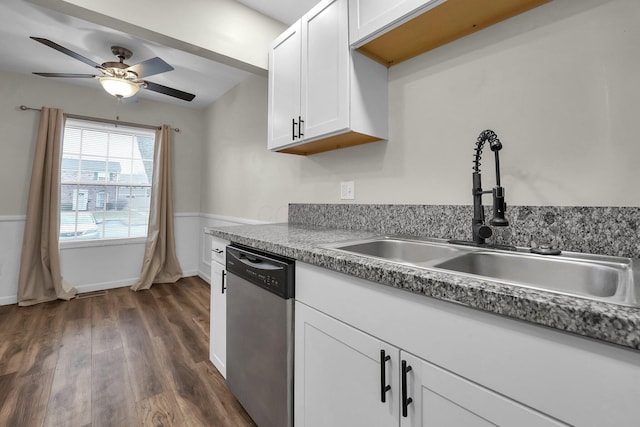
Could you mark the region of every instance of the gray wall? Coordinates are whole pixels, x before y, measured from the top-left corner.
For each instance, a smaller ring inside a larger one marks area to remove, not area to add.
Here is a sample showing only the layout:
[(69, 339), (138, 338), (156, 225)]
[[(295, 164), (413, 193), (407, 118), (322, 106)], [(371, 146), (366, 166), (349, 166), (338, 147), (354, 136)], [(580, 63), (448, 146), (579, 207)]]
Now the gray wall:
[[(339, 203), (339, 181), (356, 181), (356, 203), (470, 204), (472, 157), (475, 139), (482, 129), (493, 128), (504, 143), (501, 160), (508, 204), (521, 205), (640, 206), (640, 169), (636, 164), (640, 154), (636, 124), (640, 106), (640, 56), (636, 47), (640, 36), (640, 4), (635, 0), (557, 0), (389, 69), (389, 141), (381, 142), (305, 157), (266, 152), (267, 78), (249, 77), (206, 110), (206, 140), (203, 153), (202, 212), (270, 221), (285, 221), (287, 202)], [(485, 188), (493, 186), (493, 158), (487, 149), (483, 163)]]

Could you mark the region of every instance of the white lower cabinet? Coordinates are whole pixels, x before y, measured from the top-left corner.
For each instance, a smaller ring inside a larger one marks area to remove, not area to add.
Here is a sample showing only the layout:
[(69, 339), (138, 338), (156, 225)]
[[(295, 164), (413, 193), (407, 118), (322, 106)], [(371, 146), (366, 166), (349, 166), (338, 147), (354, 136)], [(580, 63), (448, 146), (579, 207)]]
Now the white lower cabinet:
[(408, 353), (303, 304), (298, 302), (296, 306), (296, 322), (295, 423), (296, 427), (347, 426), (351, 427), (396, 426), (406, 427), (429, 426), (473, 427), (478, 426), (559, 426), (566, 425)]
[(441, 368), (422, 359), (405, 352), (400, 352), (400, 372), (401, 384), (400, 397), (401, 427), (432, 426), (470, 427), (497, 426), (567, 426), (562, 423)]
[(640, 352), (620, 347), (427, 297), (298, 262), (296, 268), (294, 415), (296, 427), (420, 426), (443, 427), (503, 426), (508, 427), (567, 426), (636, 426), (640, 417)]
[[(369, 427), (397, 425), (398, 413), (397, 396), (399, 376), (395, 374), (393, 367), (397, 364), (399, 351), (377, 339), (315, 310), (297, 302), (295, 308), (295, 382), (294, 415), (296, 427), (357, 426)], [(385, 366), (385, 380), (392, 387), (385, 395), (385, 403), (381, 398), (381, 365), (380, 361), (381, 349), (392, 358)]]
[(210, 322), (210, 360), (222, 375), (226, 379), (226, 270), (224, 264), (225, 248), (229, 242), (221, 239), (214, 238), (212, 242), (211, 283)]

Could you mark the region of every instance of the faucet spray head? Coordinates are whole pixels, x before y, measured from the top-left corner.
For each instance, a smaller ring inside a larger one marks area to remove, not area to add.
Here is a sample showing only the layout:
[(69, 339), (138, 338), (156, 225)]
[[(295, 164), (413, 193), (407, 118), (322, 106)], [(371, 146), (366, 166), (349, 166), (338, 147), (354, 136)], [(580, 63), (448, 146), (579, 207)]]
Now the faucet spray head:
[(493, 188), (493, 218), (489, 221), (492, 226), (504, 227), (509, 225), (509, 221), (505, 218), (506, 204), (504, 196), (504, 188), (498, 186)]

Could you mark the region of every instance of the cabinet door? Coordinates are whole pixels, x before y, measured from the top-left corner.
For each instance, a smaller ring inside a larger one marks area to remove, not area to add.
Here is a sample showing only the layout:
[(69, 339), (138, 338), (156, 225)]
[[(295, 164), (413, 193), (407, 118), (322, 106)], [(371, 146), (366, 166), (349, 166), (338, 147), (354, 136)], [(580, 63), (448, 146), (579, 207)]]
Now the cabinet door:
[(407, 19), (416, 14), (421, 13), (442, 3), (447, 0), (398, 0), (394, 1), (382, 0), (349, 0), (349, 19), (350, 33), (349, 37), (351, 45), (357, 47), (364, 43), (374, 35), (379, 35), (402, 23)]
[[(527, 407), (432, 364), (405, 352), (401, 352), (401, 394), (400, 399), (401, 427), (433, 426), (444, 427), (449, 426), (453, 427), (516, 426), (523, 427), (546, 426), (565, 426), (567, 425)], [(402, 361), (406, 362), (408, 372), (402, 372)], [(405, 400), (403, 390), (405, 377), (407, 391)], [(403, 406), (406, 406), (406, 416), (403, 410)], [(409, 397), (413, 401), (407, 404)]]
[(348, 21), (347, 0), (325, 0), (317, 5), (303, 17), (302, 74), (302, 117), (304, 121), (302, 128), (305, 140), (346, 130), (349, 126), (349, 62), (350, 56), (348, 36)]
[(300, 20), (277, 38), (272, 44), (269, 54), (268, 119), (268, 148), (273, 149), (288, 145), (299, 141), (299, 129), (297, 124), (299, 120), (301, 100), (301, 22)]
[[(398, 382), (399, 350), (381, 341), (296, 301), (295, 310), (295, 338), (294, 415), (296, 427), (312, 427), (345, 426), (355, 427), (398, 426)], [(386, 402), (382, 403), (381, 349), (390, 357), (385, 363), (385, 385), (390, 385), (391, 389), (384, 394)]]
[(210, 335), (210, 359), (225, 379), (226, 377), (226, 272), (223, 265), (212, 260), (211, 267), (211, 292)]

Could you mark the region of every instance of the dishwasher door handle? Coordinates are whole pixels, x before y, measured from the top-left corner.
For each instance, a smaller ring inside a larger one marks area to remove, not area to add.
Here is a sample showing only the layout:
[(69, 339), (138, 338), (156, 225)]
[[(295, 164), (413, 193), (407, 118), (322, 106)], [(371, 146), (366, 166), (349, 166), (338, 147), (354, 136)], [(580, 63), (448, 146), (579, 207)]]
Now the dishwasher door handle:
[(244, 254), (240, 253), (237, 257), (233, 256), (241, 262), (256, 269), (273, 271), (278, 270), (282, 270), (285, 268), (282, 266), (280, 266), (261, 259), (248, 256)]

